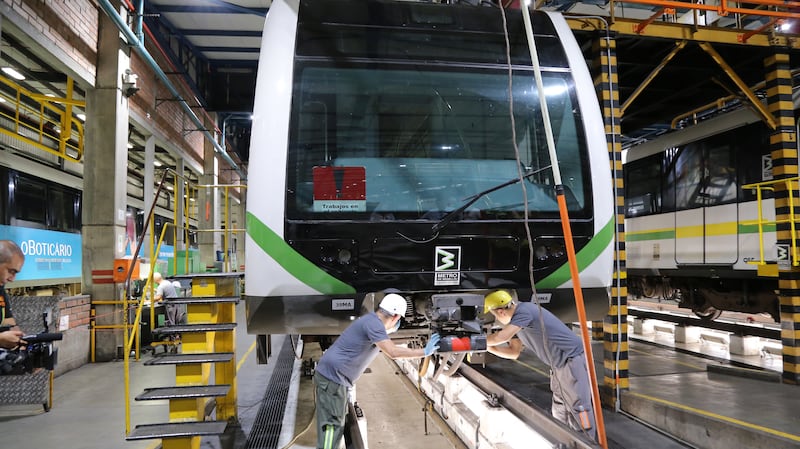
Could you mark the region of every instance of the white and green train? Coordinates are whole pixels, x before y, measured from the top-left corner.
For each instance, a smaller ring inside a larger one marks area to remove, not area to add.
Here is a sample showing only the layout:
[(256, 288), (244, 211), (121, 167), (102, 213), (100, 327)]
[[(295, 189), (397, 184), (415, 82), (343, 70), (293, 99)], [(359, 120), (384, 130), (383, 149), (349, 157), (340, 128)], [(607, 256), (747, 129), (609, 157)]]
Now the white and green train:
[[(492, 289), (507, 288), (523, 300), (532, 299), (531, 266), (538, 300), (566, 320), (575, 320), (575, 304), (536, 84), (520, 10), (506, 10), (510, 46), (506, 46), (502, 11), (498, 8), (414, 2), (329, 0), (274, 0), (266, 19), (257, 83), (249, 165), (245, 286), (249, 334), (338, 335), (355, 317), (372, 308), (386, 289), (396, 289), (410, 301), (404, 329), (426, 329), (436, 310), (436, 300), (454, 305), (447, 318), (462, 322), (474, 319), (473, 305)], [(589, 319), (598, 319), (607, 313), (613, 263), (614, 204), (604, 128), (595, 91), (584, 57), (564, 19), (559, 14), (533, 14), (533, 27), (560, 166)]]
[[(677, 300), (682, 307), (689, 308), (702, 318), (714, 319), (723, 311), (770, 314), (779, 321), (776, 270), (766, 270), (766, 266), (776, 267), (775, 209), (771, 191), (764, 189), (762, 201), (762, 236), (757, 225), (759, 205), (754, 190), (741, 187), (772, 180), (768, 127), (748, 109), (742, 109), (663, 136), (628, 150), (625, 166), (626, 180), (626, 237), (628, 286), (631, 294), (661, 300)], [(765, 265), (759, 266), (763, 250)]]

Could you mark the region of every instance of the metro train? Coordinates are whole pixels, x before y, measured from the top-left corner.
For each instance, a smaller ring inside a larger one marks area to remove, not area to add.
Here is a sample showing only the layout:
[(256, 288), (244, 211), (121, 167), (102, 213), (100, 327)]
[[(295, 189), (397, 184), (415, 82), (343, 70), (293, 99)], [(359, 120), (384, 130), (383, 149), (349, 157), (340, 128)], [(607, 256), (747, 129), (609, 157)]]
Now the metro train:
[[(777, 276), (759, 268), (776, 267), (776, 246), (774, 201), (770, 190), (762, 190), (763, 233), (760, 239), (757, 226), (758, 204), (754, 189), (741, 186), (772, 180), (769, 140), (770, 129), (748, 109), (740, 109), (663, 136), (627, 150), (625, 165), (625, 215), (628, 287), (631, 295), (657, 301), (677, 301), (680, 307), (688, 308), (701, 318), (713, 320), (723, 311), (770, 314), (776, 321), (780, 321)], [(765, 256), (761, 265), (761, 250)]]
[[(405, 296), (409, 306), (400, 331), (422, 336), (430, 329), (477, 333), (485, 293), (501, 287), (510, 290), (522, 301), (536, 300), (566, 321), (576, 319), (575, 304), (539, 98), (520, 10), (419, 2), (365, 1), (274, 0), (265, 21), (259, 69), (257, 78), (249, 164), (245, 282), (247, 332), (255, 335), (298, 334), (324, 342), (336, 337), (357, 316), (373, 309), (389, 288)], [(535, 11), (532, 20), (546, 99), (563, 180), (588, 319), (600, 319), (608, 311), (613, 262), (614, 205), (608, 152), (598, 100), (583, 55), (562, 15)], [(507, 22), (509, 49), (504, 36), (504, 12)]]

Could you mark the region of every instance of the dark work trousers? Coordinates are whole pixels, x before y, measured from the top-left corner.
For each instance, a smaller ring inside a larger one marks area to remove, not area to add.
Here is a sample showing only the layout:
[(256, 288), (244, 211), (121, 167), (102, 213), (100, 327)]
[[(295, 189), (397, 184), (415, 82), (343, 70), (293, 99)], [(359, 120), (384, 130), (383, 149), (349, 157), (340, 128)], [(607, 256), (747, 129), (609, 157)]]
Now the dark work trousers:
[(596, 440), (596, 433), (595, 422), (592, 404), (592, 394), (591, 385), (583, 356), (570, 358), (563, 367), (551, 367), (551, 377), (550, 382), (553, 395), (552, 402), (552, 415), (562, 422), (569, 424), (571, 428), (583, 432), (592, 440)]
[(348, 388), (329, 380), (315, 371), (314, 378), (316, 398), (317, 444), (317, 449), (337, 449), (342, 439), (347, 409)]

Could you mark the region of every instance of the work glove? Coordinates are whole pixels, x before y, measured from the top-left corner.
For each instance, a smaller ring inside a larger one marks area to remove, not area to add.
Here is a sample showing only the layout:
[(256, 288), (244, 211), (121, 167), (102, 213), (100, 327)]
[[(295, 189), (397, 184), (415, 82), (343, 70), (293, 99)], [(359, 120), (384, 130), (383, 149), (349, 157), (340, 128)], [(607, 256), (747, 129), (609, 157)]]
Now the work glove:
[(433, 333), (431, 336), (424, 349), (424, 355), (429, 356), (435, 353), (439, 348), (438, 344), (440, 337), (438, 333)]

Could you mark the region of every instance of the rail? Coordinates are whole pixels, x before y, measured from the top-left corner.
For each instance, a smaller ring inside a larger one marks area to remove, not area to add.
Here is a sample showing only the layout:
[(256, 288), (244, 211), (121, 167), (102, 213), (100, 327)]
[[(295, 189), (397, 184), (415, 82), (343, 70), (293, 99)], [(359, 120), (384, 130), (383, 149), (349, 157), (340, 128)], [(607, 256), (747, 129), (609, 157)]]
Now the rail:
[(757, 220), (745, 220), (740, 222), (741, 225), (756, 225), (758, 230), (759, 252), (758, 260), (747, 261), (751, 264), (763, 266), (768, 264), (765, 255), (764, 235), (774, 229), (780, 224), (789, 224), (791, 236), (788, 251), (783, 251), (779, 246), (776, 258), (778, 265), (785, 261), (796, 267), (800, 265), (800, 260), (797, 242), (797, 217), (794, 211), (794, 207), (789, 207), (789, 219), (766, 219), (763, 208), (765, 191), (775, 191), (777, 187), (783, 187), (788, 193), (788, 203), (794, 205), (800, 177), (786, 178), (742, 185), (742, 190), (752, 190), (756, 193), (757, 215)]
[(779, 340), (781, 339), (779, 326), (769, 327), (762, 324), (750, 324), (722, 321), (718, 319), (712, 321), (704, 320), (686, 315), (682, 315), (652, 311), (628, 306), (628, 314), (633, 317), (663, 321), (685, 326), (693, 326), (727, 332), (735, 335), (746, 336), (754, 336), (772, 340)]
[(8, 87), (0, 92), (0, 118), (6, 120), (7, 124), (0, 126), (0, 133), (71, 162), (81, 162), (84, 150), (84, 129), (81, 121), (74, 112), (75, 107), (85, 109), (85, 102), (73, 98), (74, 83), (72, 78), (67, 78), (66, 97), (62, 98), (46, 96), (31, 92), (7, 77), (0, 76), (0, 83)]
[[(443, 417), (447, 423), (468, 447), (478, 448), (553, 447), (579, 449), (595, 449), (601, 447), (596, 443), (586, 439), (555, 420), (549, 413), (528, 403), (478, 371), (465, 364), (458, 369), (459, 376), (448, 377), (444, 376), (436, 377), (429, 374), (421, 374), (415, 362), (408, 359), (394, 360), (411, 385), (428, 398), (428, 405), (422, 411), (427, 414), (429, 406)], [(500, 423), (507, 429), (514, 428), (514, 432), (499, 432), (491, 427)]]

